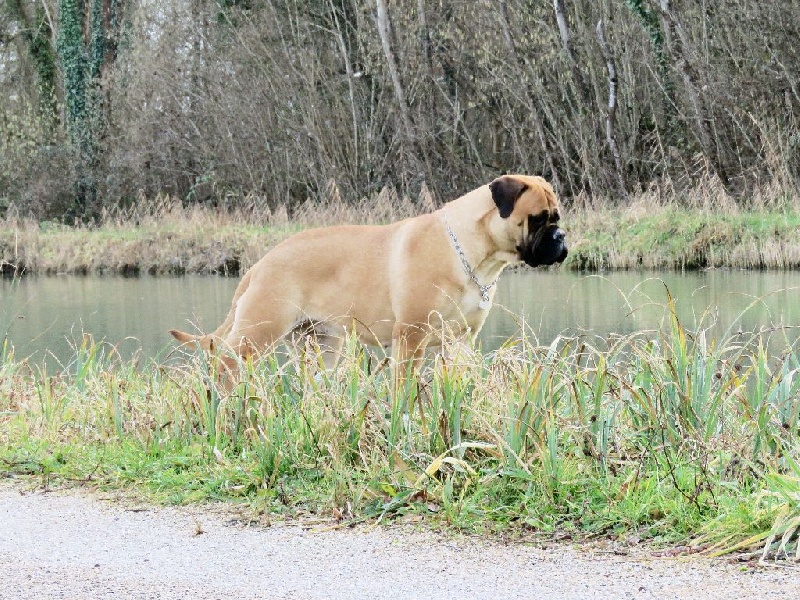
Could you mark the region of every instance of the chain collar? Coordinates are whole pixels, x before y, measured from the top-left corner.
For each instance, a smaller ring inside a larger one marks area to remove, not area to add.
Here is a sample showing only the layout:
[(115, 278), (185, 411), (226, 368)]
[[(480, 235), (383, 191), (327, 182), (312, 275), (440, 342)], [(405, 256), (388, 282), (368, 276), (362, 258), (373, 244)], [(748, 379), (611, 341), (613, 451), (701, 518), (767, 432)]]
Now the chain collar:
[(456, 251), (459, 256), (465, 271), (480, 291), (481, 301), (479, 304), (479, 308), (486, 311), (491, 305), (490, 292), (497, 283), (498, 279), (487, 285), (482, 285), (479, 281), (473, 269), (470, 265), (460, 244), (454, 231), (450, 226), (445, 213), (443, 211), (442, 216), (448, 234)]

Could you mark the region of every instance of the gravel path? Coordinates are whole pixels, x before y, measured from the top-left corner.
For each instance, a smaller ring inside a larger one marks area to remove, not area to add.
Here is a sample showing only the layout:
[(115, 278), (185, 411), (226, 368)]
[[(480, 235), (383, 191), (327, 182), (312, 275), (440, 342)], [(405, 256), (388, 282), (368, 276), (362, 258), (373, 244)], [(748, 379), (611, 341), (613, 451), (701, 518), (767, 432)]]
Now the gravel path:
[(231, 520), (230, 512), (200, 508), (150, 508), (135, 511), (124, 503), (108, 502), (84, 492), (28, 492), (0, 480), (0, 598), (5, 599), (286, 599), (376, 599), (380, 597), (433, 600), (456, 598), (460, 600), (513, 598), (560, 599), (670, 598), (779, 599), (800, 598), (800, 571), (788, 566), (756, 568), (698, 558), (676, 559), (624, 556), (557, 545), (544, 549), (522, 544), (502, 544), (467, 538), (415, 532), (400, 526), (373, 527), (317, 532), (295, 525), (276, 525), (266, 528), (245, 527)]

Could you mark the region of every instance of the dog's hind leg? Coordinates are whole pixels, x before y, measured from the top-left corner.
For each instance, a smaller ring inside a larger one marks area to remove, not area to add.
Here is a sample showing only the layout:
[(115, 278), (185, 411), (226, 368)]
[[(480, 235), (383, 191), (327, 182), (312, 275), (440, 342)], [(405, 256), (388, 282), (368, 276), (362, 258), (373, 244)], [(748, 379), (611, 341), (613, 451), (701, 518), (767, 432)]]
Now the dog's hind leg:
[(236, 306), (234, 316), (220, 350), (227, 355), (222, 358), (232, 380), (237, 378), (239, 360), (254, 359), (263, 354), (274, 350), (278, 343), (296, 326), (297, 310), (288, 305), (275, 302), (262, 302), (254, 306)]
[(316, 341), (322, 356), (324, 366), (327, 371), (332, 371), (340, 359), (345, 340), (344, 332), (338, 335), (332, 332), (325, 332), (321, 333), (315, 333)]
[(290, 343), (299, 349), (305, 346), (306, 350), (313, 354), (315, 360), (322, 359), (322, 365), (326, 371), (333, 371), (341, 356), (341, 351), (346, 338), (346, 333), (344, 329), (324, 322), (307, 322), (296, 328), (291, 337)]

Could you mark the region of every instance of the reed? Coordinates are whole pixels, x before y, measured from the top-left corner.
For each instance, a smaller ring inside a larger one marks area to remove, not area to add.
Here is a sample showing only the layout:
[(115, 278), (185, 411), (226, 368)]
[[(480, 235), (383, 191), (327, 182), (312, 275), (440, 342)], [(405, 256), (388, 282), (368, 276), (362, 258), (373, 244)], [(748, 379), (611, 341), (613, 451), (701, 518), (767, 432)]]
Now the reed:
[(243, 380), (230, 396), (218, 388), (214, 362), (202, 356), (190, 356), (178, 365), (121, 361), (109, 347), (84, 338), (72, 362), (55, 370), (16, 359), (7, 344), (0, 355), (0, 463), (7, 474), (40, 476), (44, 484), (77, 482), (102, 487), (123, 488), (154, 501), (179, 503), (217, 499), (244, 502), (264, 514), (317, 514), (332, 522), (412, 516), (471, 530), (522, 535), (529, 531), (683, 544), (715, 553), (754, 547), (766, 557), (797, 553), (800, 511), (800, 351), (777, 333), (729, 334), (712, 341), (707, 334), (708, 323), (689, 331), (678, 319), (668, 297), (661, 331), (621, 336), (562, 338), (542, 347), (525, 330), (494, 352), (463, 351), (455, 361), (435, 358), (393, 398), (387, 362), (351, 339), (335, 372), (320, 372), (317, 355), (307, 349), (242, 365)]
[[(438, 204), (424, 187), (418, 199), (400, 197), (387, 187), (373, 198), (344, 203), (336, 186), (330, 185), (325, 202), (306, 202), (289, 214), (285, 208), (271, 210), (249, 197), (226, 209), (197, 205), (184, 206), (179, 200), (166, 196), (139, 199), (132, 207), (106, 210), (98, 221), (88, 226), (68, 227), (53, 223), (37, 223), (8, 211), (0, 226), (0, 272), (53, 273), (175, 274), (196, 273), (239, 275), (257, 261), (270, 247), (302, 228), (348, 223), (386, 223), (431, 210)], [(564, 222), (569, 230), (570, 252), (565, 268), (588, 270), (643, 268), (689, 269), (718, 267), (787, 269), (800, 267), (800, 198), (794, 188), (774, 184), (757, 190), (747, 202), (733, 200), (717, 182), (702, 179), (690, 191), (677, 191), (669, 182), (632, 196), (624, 206), (607, 199), (579, 197), (566, 202)]]

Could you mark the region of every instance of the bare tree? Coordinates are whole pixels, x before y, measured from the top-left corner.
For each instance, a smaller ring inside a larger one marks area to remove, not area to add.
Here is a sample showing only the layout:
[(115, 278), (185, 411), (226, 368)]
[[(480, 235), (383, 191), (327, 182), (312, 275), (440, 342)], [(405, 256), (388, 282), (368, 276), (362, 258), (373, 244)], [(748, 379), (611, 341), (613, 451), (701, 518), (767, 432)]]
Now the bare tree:
[(596, 36), (606, 61), (608, 73), (609, 90), (608, 95), (608, 103), (605, 122), (606, 139), (613, 158), (615, 171), (620, 192), (625, 199), (627, 194), (623, 167), (615, 134), (615, 124), (618, 80), (615, 60), (604, 34), (603, 21), (599, 20), (596, 26)]
[(572, 50), (571, 36), (566, 16), (566, 12), (564, 4), (564, 0), (554, 0), (554, 8), (563, 49), (572, 64), (576, 61)]
[[(77, 193), (63, 173), (74, 172), (76, 140), (67, 134), (80, 121), (92, 135), (92, 153), (84, 171), (96, 187), (96, 204), (128, 202), (142, 194), (172, 193), (188, 202), (255, 203), (292, 209), (336, 189), (344, 202), (373, 196), (386, 185), (415, 197), (423, 187), (446, 198), (504, 170), (537, 171), (553, 180), (564, 198), (584, 192), (601, 196), (667, 181), (672, 187), (691, 186), (699, 176), (717, 176), (729, 192), (748, 198), (748, 188), (773, 181), (800, 187), (800, 5), (797, 0), (693, 2), (673, 0), (558, 0), (536, 3), (525, 0), (439, 0), (435, 6), (422, 0), (267, 0), (252, 2), (225, 0), (10, 0), (0, 4), (0, 204), (14, 203), (42, 215), (61, 217)], [(58, 34), (70, 33), (76, 54), (53, 71), (56, 104), (43, 107), (42, 53)], [(116, 22), (111, 8), (125, 8)]]
[[(550, 172), (550, 176), (558, 187), (561, 187), (559, 172), (556, 168), (552, 155), (548, 150), (548, 138), (546, 134), (544, 124), (533, 101), (536, 96), (535, 90), (529, 89), (522, 93), (527, 92), (527, 100), (529, 104), (530, 115), (538, 138), (545, 152), (545, 160), (548, 166)], [(525, 70), (529, 68), (519, 54), (512, 34), (506, 1), (504, 0), (498, 0), (500, 12), (503, 36), (508, 52), (518, 67)]]
[(391, 24), (389, 14), (385, 0), (376, 0), (377, 10), (377, 26), (383, 52), (394, 90), (396, 100), (400, 113), (407, 142), (413, 147), (415, 140), (415, 135), (403, 86), (391, 41)]

